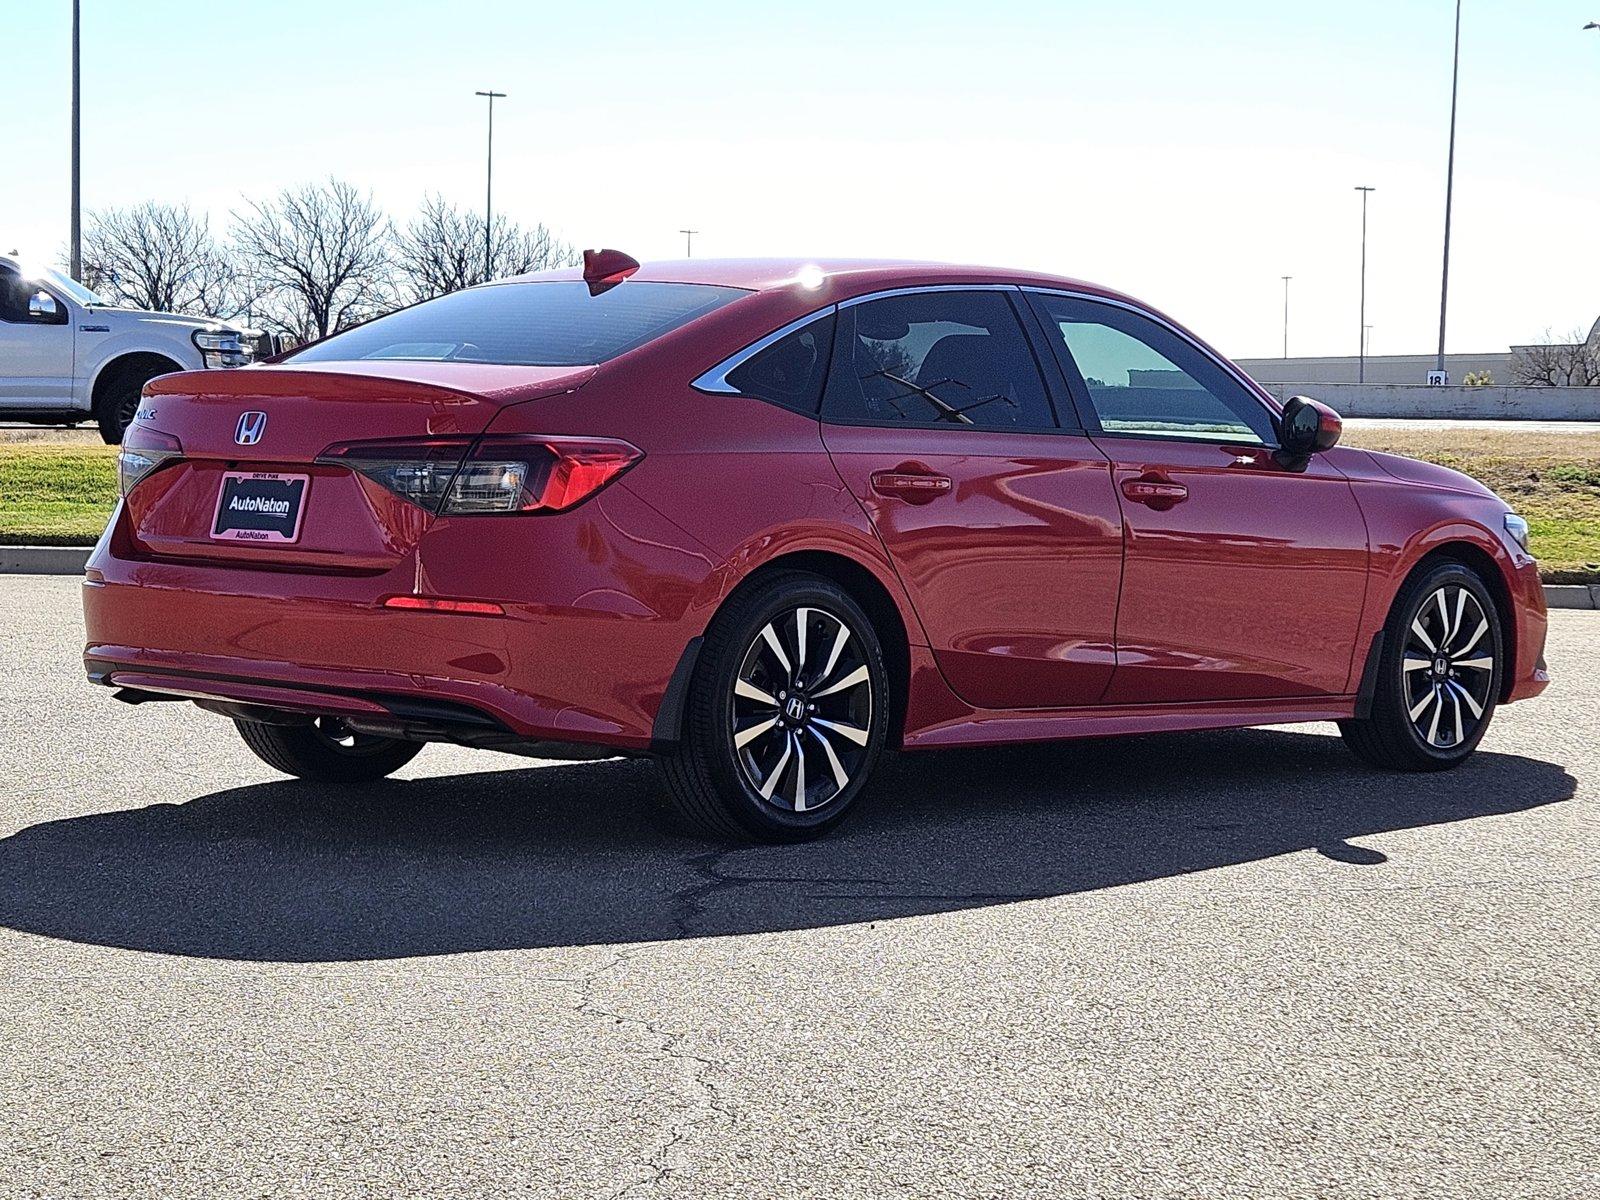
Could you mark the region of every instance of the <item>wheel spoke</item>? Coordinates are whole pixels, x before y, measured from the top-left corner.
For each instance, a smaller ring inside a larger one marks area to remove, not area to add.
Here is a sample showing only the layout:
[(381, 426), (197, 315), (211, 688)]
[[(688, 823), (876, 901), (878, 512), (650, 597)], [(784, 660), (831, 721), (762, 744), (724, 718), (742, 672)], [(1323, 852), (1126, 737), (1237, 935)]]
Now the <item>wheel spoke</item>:
[(808, 633), (807, 628), (809, 610), (803, 606), (796, 610), (796, 682), (799, 682), (806, 666)]
[(1436, 702), (1426, 736), (1426, 740), (1431, 744), (1438, 745), (1437, 736), (1439, 724), (1444, 711), (1444, 703), (1440, 689), (1435, 689), (1432, 696)]
[(1455, 681), (1451, 681), (1449, 685), (1460, 698), (1465, 701), (1475, 720), (1482, 717), (1484, 709), (1471, 694), (1470, 690)]
[(866, 746), (869, 734), (867, 730), (836, 722), (824, 720), (820, 718), (814, 718), (813, 724), (837, 733), (853, 742), (859, 746)]
[(1458, 588), (1454, 617), (1450, 624), (1449, 631), (1442, 644), (1447, 650), (1461, 629), (1468, 594), (1465, 588)]
[(1429, 690), (1409, 711), (1409, 717), (1414, 723), (1418, 720), (1429, 704), (1436, 700), (1438, 695), (1438, 690), (1436, 686), (1432, 686)]
[(1413, 656), (1407, 656), (1403, 662), (1403, 671), (1408, 673), (1419, 670), (1431, 670), (1432, 659)]
[(735, 733), (734, 741), (736, 748), (742, 748), (758, 737), (772, 729), (778, 724), (778, 719), (775, 715)]
[(771, 773), (762, 784), (759, 790), (763, 798), (770, 800), (782, 774), (790, 759), (793, 748), (792, 738), (785, 738), (783, 751)]
[(794, 675), (794, 670), (771, 623), (769, 623), (763, 627), (761, 635), (781, 665), (788, 678), (792, 680)]
[(838, 626), (838, 630), (825, 665), (818, 678), (825, 679), (829, 677), (833, 671), (850, 636), (850, 632), (847, 626), (840, 622)]
[(849, 775), (845, 770), (833, 746), (825, 734), (813, 724), (809, 730), (821, 745), (835, 780), (838, 790), (842, 792), (849, 782)]
[(1446, 645), (1449, 639), (1450, 621), (1445, 593), (1447, 589), (1441, 588), (1435, 595), (1440, 621), (1440, 646)]
[(1480, 657), (1475, 659), (1457, 660), (1453, 665), (1459, 668), (1467, 668), (1486, 671), (1493, 671), (1494, 661), (1492, 657)]
[(1487, 619), (1483, 618), (1471, 637), (1463, 646), (1453, 652), (1456, 657), (1463, 656), (1472, 651), (1489, 627)]
[(1451, 695), (1455, 727), (1454, 732), (1454, 744), (1459, 746), (1464, 739), (1464, 725), (1462, 713), (1462, 708), (1459, 697), (1452, 690)]
[(868, 682), (870, 677), (868, 666), (863, 664), (840, 680), (825, 689), (813, 693), (813, 698), (818, 698), (844, 691)]
[(802, 737), (797, 734), (790, 734), (794, 745), (796, 770), (793, 796), (795, 812), (803, 812), (806, 808), (806, 764)]
[(743, 679), (736, 680), (734, 691), (736, 695), (765, 704), (775, 709), (779, 706), (775, 697)]
[(1422, 619), (1420, 615), (1412, 622), (1411, 631), (1431, 653), (1437, 653), (1437, 647), (1430, 635), (1426, 632), (1421, 623)]

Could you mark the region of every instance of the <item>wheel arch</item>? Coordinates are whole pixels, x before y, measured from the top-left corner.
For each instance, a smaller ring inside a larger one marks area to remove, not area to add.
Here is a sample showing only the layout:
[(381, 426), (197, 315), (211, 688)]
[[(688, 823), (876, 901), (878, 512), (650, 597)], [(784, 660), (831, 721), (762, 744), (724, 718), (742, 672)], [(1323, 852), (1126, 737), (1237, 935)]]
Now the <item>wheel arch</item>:
[(1405, 575), (1396, 594), (1415, 576), (1444, 562), (1454, 562), (1467, 568), (1480, 578), (1494, 603), (1503, 641), (1502, 657), (1506, 666), (1502, 673), (1499, 701), (1506, 702), (1515, 680), (1514, 664), (1517, 660), (1517, 627), (1516, 612), (1504, 572), (1494, 556), (1474, 541), (1455, 539), (1432, 545)]
[(188, 369), (167, 353), (158, 350), (133, 348), (120, 351), (100, 365), (91, 381), (89, 394), (91, 412), (98, 415), (102, 400), (110, 389), (131, 373), (150, 368), (155, 368), (149, 378), (183, 371)]
[[(733, 598), (778, 572), (802, 571), (828, 579), (848, 593), (863, 608), (879, 637), (890, 682), (888, 747), (899, 749), (903, 735), (911, 677), (910, 637), (902, 611), (891, 590), (871, 567), (836, 550), (799, 549), (778, 554), (746, 573), (721, 599), (707, 622), (707, 627)], [(667, 687), (653, 725), (651, 742), (657, 746), (675, 743), (681, 736), (683, 707), (704, 636), (694, 638), (685, 649)]]

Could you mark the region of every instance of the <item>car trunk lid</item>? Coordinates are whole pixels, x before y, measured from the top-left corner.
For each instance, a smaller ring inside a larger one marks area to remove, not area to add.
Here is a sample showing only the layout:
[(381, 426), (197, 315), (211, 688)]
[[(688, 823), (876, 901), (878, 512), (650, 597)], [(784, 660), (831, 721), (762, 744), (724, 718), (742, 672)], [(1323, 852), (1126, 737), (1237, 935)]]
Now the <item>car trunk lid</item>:
[[(146, 386), (135, 429), (165, 435), (181, 443), (181, 456), (137, 484), (126, 500), (127, 533), (143, 553), (158, 558), (229, 562), (244, 567), (371, 573), (392, 569), (408, 557), (431, 518), (429, 513), (344, 465), (316, 461), (332, 446), (356, 442), (470, 438), (483, 432), (497, 413), (509, 404), (577, 389), (593, 375), (595, 367), (507, 367), (430, 363), (328, 363), (310, 371), (286, 365), (171, 375)], [(293, 506), (281, 523), (273, 518), (284, 503)]]

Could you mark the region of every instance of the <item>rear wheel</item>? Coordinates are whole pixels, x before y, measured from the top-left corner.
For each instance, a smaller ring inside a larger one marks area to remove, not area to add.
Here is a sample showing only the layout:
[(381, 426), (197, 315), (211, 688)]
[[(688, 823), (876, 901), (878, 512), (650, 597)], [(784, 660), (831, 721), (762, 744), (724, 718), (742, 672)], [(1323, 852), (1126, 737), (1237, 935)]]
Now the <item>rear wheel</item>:
[(352, 732), (339, 718), (321, 717), (306, 725), (281, 725), (238, 719), (234, 722), (247, 746), (268, 765), (281, 772), (309, 780), (338, 783), (362, 783), (384, 778), (416, 756), (422, 748), (422, 743)]
[(1458, 563), (1444, 562), (1410, 580), (1401, 591), (1389, 616), (1370, 717), (1340, 722), (1339, 727), (1348, 747), (1365, 761), (1387, 769), (1421, 771), (1448, 769), (1469, 756), (1486, 732), (1499, 694), (1503, 673), (1503, 640), (1497, 611), (1485, 585), (1476, 573)]
[(849, 594), (828, 579), (793, 571), (774, 575), (735, 597), (712, 623), (691, 683), (681, 741), (661, 762), (676, 812), (695, 832), (714, 837), (793, 842), (816, 836), (838, 823), (858, 799), (886, 739), (889, 685), (879, 638), (863, 610)]

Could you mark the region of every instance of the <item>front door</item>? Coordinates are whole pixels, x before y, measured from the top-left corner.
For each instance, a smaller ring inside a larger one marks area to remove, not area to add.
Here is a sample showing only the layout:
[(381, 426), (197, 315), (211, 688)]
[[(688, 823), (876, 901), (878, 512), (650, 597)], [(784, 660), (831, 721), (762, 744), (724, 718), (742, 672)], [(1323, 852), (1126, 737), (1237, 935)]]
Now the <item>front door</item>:
[(871, 517), (908, 591), (942, 672), (957, 695), (976, 708), (1011, 709), (1094, 704), (1102, 697), (1115, 665), (1113, 638), (1122, 553), (1121, 519), (1108, 460), (1068, 418), (1059, 424), (1016, 308), (1023, 300), (1013, 289), (918, 291), (841, 306), (823, 409), (823, 439), (842, 477)]
[(1092, 440), (1111, 460), (1125, 527), (1126, 557), (1117, 632), (1118, 664), (1105, 701), (1120, 704), (1278, 698), (1343, 694), (1350, 690), (1357, 628), (1364, 598), (1368, 553), (1365, 523), (1347, 479), (1323, 459), (1314, 457), (1303, 470), (1288, 470), (1274, 459), (1275, 428), (1267, 406), (1211, 355), (1163, 323), (1126, 307), (1051, 293), (1030, 293), (1054, 349), (1099, 426)]
[(69, 408), (73, 403), (73, 328), (67, 303), (7, 266), (0, 266), (0, 407), (15, 409)]

